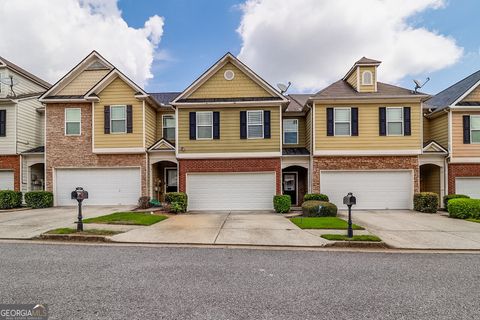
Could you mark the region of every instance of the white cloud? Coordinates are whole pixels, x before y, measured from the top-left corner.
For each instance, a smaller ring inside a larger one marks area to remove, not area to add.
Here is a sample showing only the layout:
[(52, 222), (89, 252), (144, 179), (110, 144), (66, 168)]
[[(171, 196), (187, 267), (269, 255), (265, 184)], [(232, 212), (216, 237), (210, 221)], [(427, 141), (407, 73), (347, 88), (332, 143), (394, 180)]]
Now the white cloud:
[(95, 49), (140, 85), (144, 85), (152, 76), (151, 69), (154, 58), (163, 33), (164, 19), (156, 15), (149, 18), (145, 23), (143, 28), (131, 28), (122, 17), (116, 0), (48, 0), (40, 1), (18, 0), (1, 0), (0, 5), (1, 16), (0, 23), (1, 36), (0, 47), (0, 55), (23, 67), (29, 71), (51, 82), (55, 82), (67, 72), (91, 51)]
[(248, 0), (241, 7), (243, 14), (241, 23), (237, 30), (242, 40), (242, 47), (238, 57), (273, 83), (291, 81), (296, 89), (302, 91), (319, 89), (343, 77), (354, 62), (363, 56), (383, 61), (379, 70), (379, 80), (394, 83), (407, 76), (435, 71), (454, 64), (461, 58), (463, 51), (453, 39), (431, 30), (413, 26), (409, 21), (417, 14), (426, 10), (442, 8), (445, 4), (442, 0), (364, 0), (360, 1), (342, 0), (319, 1), (315, 0)]

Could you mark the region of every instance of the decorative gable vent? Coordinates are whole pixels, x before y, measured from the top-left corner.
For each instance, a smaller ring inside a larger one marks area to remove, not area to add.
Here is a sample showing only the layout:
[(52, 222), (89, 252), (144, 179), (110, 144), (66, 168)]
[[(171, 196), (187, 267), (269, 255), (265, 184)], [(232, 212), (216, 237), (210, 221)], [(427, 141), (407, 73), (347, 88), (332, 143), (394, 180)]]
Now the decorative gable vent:
[(93, 62), (85, 69), (88, 70), (110, 70), (110, 68), (101, 62), (102, 61), (97, 60)]

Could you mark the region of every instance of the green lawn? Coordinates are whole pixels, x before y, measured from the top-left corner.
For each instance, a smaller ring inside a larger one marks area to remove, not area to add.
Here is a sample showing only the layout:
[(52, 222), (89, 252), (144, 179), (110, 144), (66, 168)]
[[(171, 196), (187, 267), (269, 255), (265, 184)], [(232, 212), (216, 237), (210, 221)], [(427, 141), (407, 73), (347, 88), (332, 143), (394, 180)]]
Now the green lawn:
[(480, 219), (465, 219), (468, 221), (473, 222), (480, 223)]
[(47, 234), (57, 234), (61, 235), (70, 234), (74, 234), (95, 235), (103, 235), (108, 236), (118, 234), (122, 232), (108, 230), (94, 229), (85, 230), (81, 232), (77, 232), (77, 230), (76, 229), (68, 228), (58, 228), (60, 229), (55, 229), (47, 232)]
[[(295, 217), (290, 219), (292, 222), (302, 229), (347, 229), (348, 227), (347, 221), (336, 217)], [(351, 229), (358, 230), (364, 230), (364, 228), (360, 226), (353, 224)]]
[(84, 223), (112, 224), (133, 225), (141, 225), (148, 226), (169, 218), (163, 215), (153, 215), (148, 213), (130, 212), (117, 212), (112, 214), (83, 220)]
[(337, 241), (364, 241), (379, 242), (382, 240), (378, 237), (373, 235), (355, 235), (351, 238), (348, 238), (347, 235), (337, 234), (324, 234), (326, 235), (321, 235), (321, 237), (328, 240)]

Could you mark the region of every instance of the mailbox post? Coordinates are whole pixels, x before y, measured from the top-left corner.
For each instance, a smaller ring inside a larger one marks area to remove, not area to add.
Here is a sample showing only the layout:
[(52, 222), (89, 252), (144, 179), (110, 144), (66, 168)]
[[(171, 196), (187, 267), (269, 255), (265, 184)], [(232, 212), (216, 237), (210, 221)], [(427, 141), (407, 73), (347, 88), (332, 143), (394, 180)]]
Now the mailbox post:
[(78, 221), (76, 222), (77, 226), (77, 232), (83, 231), (82, 203), (84, 199), (88, 199), (88, 192), (84, 190), (83, 189), (82, 187), (78, 187), (75, 189), (76, 190), (71, 192), (71, 199), (77, 200), (78, 204)]
[(348, 209), (348, 228), (347, 235), (350, 239), (351, 238), (353, 237), (353, 233), (351, 215), (351, 207), (356, 204), (356, 198), (357, 197), (353, 196), (352, 192), (349, 192), (343, 199), (343, 204), (347, 205)]

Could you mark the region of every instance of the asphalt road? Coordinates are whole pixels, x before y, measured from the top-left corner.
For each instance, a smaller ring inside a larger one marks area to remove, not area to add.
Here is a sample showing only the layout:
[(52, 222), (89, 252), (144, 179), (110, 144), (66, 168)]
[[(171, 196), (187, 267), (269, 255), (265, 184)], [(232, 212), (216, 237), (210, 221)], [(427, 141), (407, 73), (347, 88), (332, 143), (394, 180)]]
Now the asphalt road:
[(373, 253), (326, 251), (292, 251), (114, 246), (29, 244), (0, 243), (0, 303), (48, 303), (50, 310), (50, 319), (407, 319), (480, 319), (480, 255), (470, 254)]

